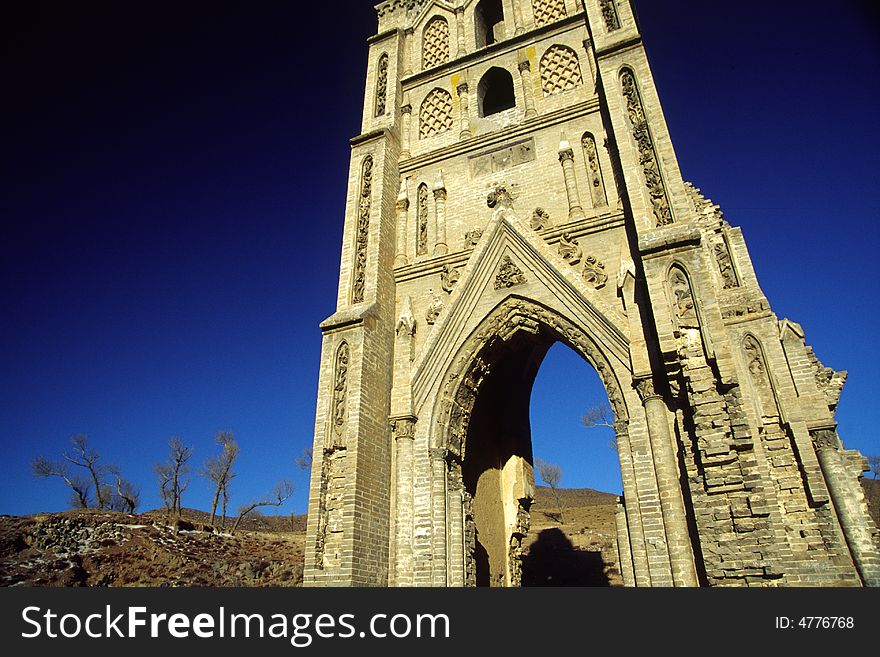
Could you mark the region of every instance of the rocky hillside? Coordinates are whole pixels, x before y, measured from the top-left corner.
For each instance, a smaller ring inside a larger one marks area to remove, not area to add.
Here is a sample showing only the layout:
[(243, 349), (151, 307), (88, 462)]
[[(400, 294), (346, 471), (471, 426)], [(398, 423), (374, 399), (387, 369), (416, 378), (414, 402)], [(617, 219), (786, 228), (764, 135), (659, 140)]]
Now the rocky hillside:
[[(207, 513), (185, 509), (183, 521), (170, 521), (161, 511), (135, 515), (90, 510), (25, 516), (0, 516), (0, 586), (32, 585), (43, 586), (292, 586), (301, 585), (306, 516), (261, 516), (245, 520), (235, 535), (209, 527)], [(523, 542), (522, 579), (524, 586), (619, 586), (623, 583), (618, 568), (614, 514), (617, 496), (589, 489), (561, 489), (558, 503), (550, 489), (539, 487), (531, 512), (530, 532)], [(880, 480), (862, 480), (873, 518), (880, 524)]]
[(218, 532), (203, 524), (206, 514), (186, 512), (182, 521), (169, 521), (162, 512), (137, 515), (88, 510), (19, 517), (0, 517), (0, 585), (73, 586), (295, 586), (301, 584), (305, 522), (303, 517), (254, 518), (248, 520), (234, 536), (227, 532)]

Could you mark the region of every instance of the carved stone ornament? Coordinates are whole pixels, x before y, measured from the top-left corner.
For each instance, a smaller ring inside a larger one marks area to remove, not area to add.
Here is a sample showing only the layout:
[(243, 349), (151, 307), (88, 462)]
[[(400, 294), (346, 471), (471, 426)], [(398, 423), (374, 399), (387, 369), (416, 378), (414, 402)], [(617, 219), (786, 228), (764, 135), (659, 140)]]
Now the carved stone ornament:
[(738, 287), (739, 283), (734, 270), (732, 260), (726, 244), (722, 241), (714, 246), (713, 250), (723, 281), (723, 289)]
[(418, 188), (417, 195), (417, 240), (416, 255), (427, 255), (428, 247), (428, 189), (426, 184), (422, 183)]
[(411, 440), (415, 438), (415, 428), (416, 418), (396, 418), (391, 421), (392, 436), (395, 440), (404, 439), (409, 439)]
[(605, 270), (605, 265), (594, 256), (591, 255), (586, 258), (584, 263), (583, 276), (586, 282), (596, 289), (601, 289), (607, 282), (608, 276)]
[(493, 219), (499, 215), (503, 218), (514, 216), (513, 209), (513, 192), (510, 187), (503, 185), (497, 185), (487, 194), (487, 206), (495, 211), (493, 213)]
[(499, 269), (494, 282), (494, 287), (496, 290), (505, 289), (527, 282), (527, 278), (519, 267), (512, 261), (510, 257), (505, 255), (502, 259)]
[(364, 160), (362, 167), (360, 194), (358, 204), (358, 216), (355, 252), (354, 275), (352, 287), (351, 300), (353, 304), (364, 302), (366, 277), (367, 251), (371, 207), (373, 158), (369, 154)]
[(399, 336), (411, 336), (415, 335), (416, 329), (416, 320), (412, 308), (411, 298), (407, 296), (404, 301), (403, 308), (396, 327), (396, 334)]
[(388, 77), (388, 54), (382, 54), (378, 64), (376, 99), (376, 110), (375, 115), (378, 117), (384, 115), (386, 110), (387, 83)]
[(660, 395), (656, 393), (653, 379), (649, 377), (645, 378), (634, 380), (634, 385), (641, 401), (644, 403), (651, 399), (660, 398)]
[(540, 206), (533, 211), (529, 226), (535, 231), (552, 226), (549, 213)]
[(483, 233), (483, 229), (476, 229), (469, 231), (464, 234), (464, 242), (465, 248), (471, 248), (475, 247), (481, 238)]
[(767, 374), (760, 346), (752, 336), (748, 335), (744, 338), (743, 345), (749, 370), (754, 380), (758, 383), (764, 385), (767, 381)]
[(558, 247), (558, 253), (569, 265), (576, 265), (581, 261), (582, 255), (582, 249), (578, 245), (578, 241), (571, 236), (570, 233), (562, 233)]
[(607, 31), (610, 32), (614, 31), (620, 28), (619, 18), (617, 12), (615, 0), (600, 0), (600, 7)]
[(443, 300), (438, 296), (435, 295), (426, 312), (426, 323), (433, 326), (436, 322), (437, 318), (442, 311), (444, 306)]
[(680, 326), (685, 327), (698, 327), (696, 310), (694, 300), (689, 282), (684, 272), (677, 268), (673, 268), (670, 272), (669, 279), (670, 288), (674, 298), (676, 315)]
[(832, 429), (822, 429), (811, 432), (811, 437), (816, 450), (827, 449), (833, 449), (837, 450), (840, 446), (840, 442), (836, 434), (836, 431)]
[(639, 153), (639, 158), (652, 204), (656, 225), (661, 226), (671, 224), (673, 219), (654, 146), (633, 73), (628, 70), (624, 70), (621, 76), (622, 89), (626, 102), (633, 137)]
[(441, 273), (441, 285), (443, 290), (448, 293), (451, 293), (460, 278), (461, 274), (460, 270), (455, 268), (448, 264), (443, 266)]
[(331, 446), (342, 446), (342, 437), (347, 417), (347, 376), (350, 359), (350, 349), (347, 342), (342, 342), (337, 350), (334, 372), (334, 384), (331, 409), (332, 415), (332, 434)]

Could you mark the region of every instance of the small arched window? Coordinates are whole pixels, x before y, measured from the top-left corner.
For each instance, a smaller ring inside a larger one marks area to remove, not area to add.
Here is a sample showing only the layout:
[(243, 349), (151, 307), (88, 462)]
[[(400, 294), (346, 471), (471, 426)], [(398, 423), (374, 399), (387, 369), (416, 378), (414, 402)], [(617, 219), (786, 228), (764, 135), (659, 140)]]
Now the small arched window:
[(476, 47), (481, 48), (505, 39), (504, 26), (504, 18), (502, 0), (481, 0), (475, 10)]
[(450, 32), (449, 25), (446, 19), (440, 16), (436, 16), (429, 21), (426, 26), (423, 33), (423, 68), (428, 69), (439, 65), (448, 62), (450, 57)]
[(478, 85), (478, 96), (479, 116), (484, 117), (498, 113), (516, 106), (513, 78), (509, 72), (502, 68), (492, 67), (484, 74)]

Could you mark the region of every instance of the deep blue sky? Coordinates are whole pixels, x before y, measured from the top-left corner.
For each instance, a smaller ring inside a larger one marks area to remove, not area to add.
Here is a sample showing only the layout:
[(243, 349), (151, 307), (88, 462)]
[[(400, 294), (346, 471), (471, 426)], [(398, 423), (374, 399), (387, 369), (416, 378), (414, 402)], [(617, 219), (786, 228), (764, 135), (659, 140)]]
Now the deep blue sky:
[[(59, 455), (73, 433), (86, 433), (103, 455), (143, 488), (144, 509), (159, 505), (151, 465), (163, 458), (171, 434), (195, 446), (194, 464), (213, 454), (213, 433), (231, 429), (243, 449), (232, 504), (267, 492), (280, 477), (293, 478), (299, 490), (285, 511), (304, 512), (308, 481), (292, 465), (294, 456), (311, 441), (320, 343), (318, 323), (334, 310), (350, 138), (359, 131), (367, 37), (376, 30), (372, 2), (132, 3), (34, 3), (2, 9), (4, 83), (0, 257), (0, 439), (4, 453), (0, 513), (29, 513), (66, 507), (63, 483), (34, 481), (27, 465), (36, 454)], [(877, 17), (864, 2), (726, 2), (642, 0), (638, 5), (645, 41), (683, 174), (723, 208), (729, 222), (743, 227), (763, 289), (779, 315), (802, 323), (824, 364), (851, 372), (838, 415), (846, 446), (879, 454), (875, 341), (880, 205), (877, 165), (880, 47)], [(600, 399), (591, 369), (562, 349), (554, 349), (539, 374), (531, 407), (537, 454), (566, 466), (565, 484), (619, 491), (619, 474), (605, 440), (586, 434), (577, 421), (584, 407)], [(196, 478), (183, 503), (204, 508), (209, 503), (209, 486)]]

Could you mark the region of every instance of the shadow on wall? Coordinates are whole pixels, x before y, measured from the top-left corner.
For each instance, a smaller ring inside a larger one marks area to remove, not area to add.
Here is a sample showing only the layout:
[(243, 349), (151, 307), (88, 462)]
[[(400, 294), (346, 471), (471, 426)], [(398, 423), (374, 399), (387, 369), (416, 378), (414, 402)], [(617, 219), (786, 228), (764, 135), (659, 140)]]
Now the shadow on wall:
[(556, 527), (540, 531), (537, 541), (532, 544), (528, 554), (522, 557), (522, 586), (572, 586), (601, 587), (610, 585), (605, 569), (605, 563), (600, 552), (593, 552), (576, 549), (563, 532)]

